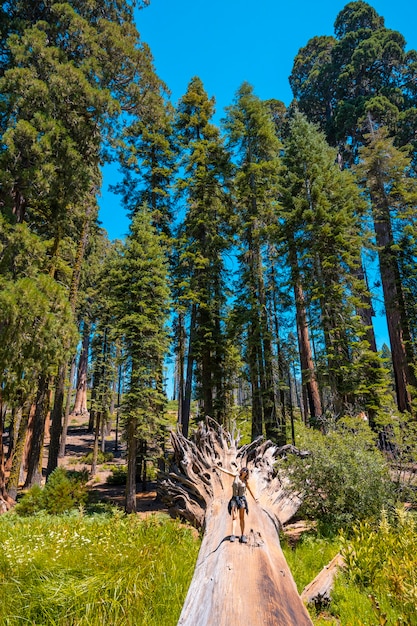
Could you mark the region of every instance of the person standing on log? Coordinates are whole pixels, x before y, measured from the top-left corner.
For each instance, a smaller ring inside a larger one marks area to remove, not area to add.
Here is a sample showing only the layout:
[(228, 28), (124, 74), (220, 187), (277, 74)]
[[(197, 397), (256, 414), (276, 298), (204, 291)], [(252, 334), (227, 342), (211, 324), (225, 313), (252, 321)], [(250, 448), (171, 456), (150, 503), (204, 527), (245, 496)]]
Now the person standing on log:
[(228, 504), (228, 510), (232, 517), (232, 533), (230, 536), (230, 541), (234, 542), (236, 538), (235, 532), (238, 513), (239, 511), (239, 517), (241, 532), (240, 543), (247, 543), (247, 538), (244, 533), (245, 525), (245, 510), (248, 515), (248, 505), (246, 497), (246, 490), (248, 490), (255, 501), (259, 501), (255, 497), (248, 483), (249, 473), (248, 468), (244, 467), (237, 473), (231, 472), (222, 468), (218, 465), (216, 467), (227, 474), (234, 477), (232, 488), (233, 490), (233, 495)]

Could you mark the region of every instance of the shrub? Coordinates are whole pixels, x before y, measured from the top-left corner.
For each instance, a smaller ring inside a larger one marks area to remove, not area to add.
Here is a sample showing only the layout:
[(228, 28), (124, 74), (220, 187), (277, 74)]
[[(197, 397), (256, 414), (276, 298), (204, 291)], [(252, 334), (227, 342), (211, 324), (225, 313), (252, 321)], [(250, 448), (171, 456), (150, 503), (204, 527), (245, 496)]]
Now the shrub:
[[(97, 464), (102, 464), (113, 460), (114, 456), (115, 455), (111, 452), (107, 452), (103, 453), (102, 451), (98, 451), (97, 458)], [(92, 451), (90, 452), (79, 459), (78, 463), (84, 463), (90, 465), (92, 464), (93, 460), (93, 453)]]
[(19, 515), (28, 516), (43, 510), (51, 514), (59, 514), (64, 513), (81, 506), (86, 503), (88, 496), (86, 485), (88, 478), (87, 472), (73, 472), (67, 471), (63, 468), (57, 468), (51, 474), (44, 488), (34, 485), (22, 498), (15, 508), (15, 510)]
[(112, 485), (125, 485), (127, 480), (127, 466), (119, 466), (111, 469), (111, 474), (107, 475), (106, 483)]
[(393, 491), (387, 464), (374, 443), (374, 436), (368, 425), (353, 418), (347, 418), (340, 421), (326, 434), (310, 429), (303, 430), (297, 444), (309, 450), (309, 455), (305, 458), (290, 456), (286, 461), (278, 463), (278, 470), (289, 479), (289, 488), (302, 496), (303, 504), (300, 513), (324, 523), (339, 527), (370, 517), (378, 517), (382, 508), (393, 502)]
[[(382, 624), (417, 624), (415, 611), (417, 596), (417, 585), (415, 573), (417, 568), (417, 540), (415, 515), (398, 510), (391, 521), (384, 512), (379, 525), (362, 522), (354, 527), (348, 538), (342, 534), (342, 553), (346, 566), (345, 581), (369, 599), (370, 607), (374, 615), (373, 620), (365, 621), (363, 618), (354, 622), (359, 625), (375, 623), (375, 613)], [(335, 608), (342, 605), (343, 590), (340, 585), (335, 594)]]

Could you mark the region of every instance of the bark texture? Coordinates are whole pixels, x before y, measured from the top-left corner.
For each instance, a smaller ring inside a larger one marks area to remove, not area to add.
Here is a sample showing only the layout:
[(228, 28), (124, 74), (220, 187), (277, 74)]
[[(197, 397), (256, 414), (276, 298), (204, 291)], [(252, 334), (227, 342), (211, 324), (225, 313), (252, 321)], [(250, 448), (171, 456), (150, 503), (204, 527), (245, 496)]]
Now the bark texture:
[[(250, 444), (240, 447), (238, 433), (230, 433), (211, 421), (201, 424), (190, 441), (179, 433), (171, 433), (174, 452), (173, 461), (169, 472), (161, 474), (160, 494), (174, 516), (181, 516), (205, 531), (194, 574), (178, 624), (182, 626), (225, 626), (231, 624), (298, 626), (311, 625), (312, 623), (300, 597), (280, 547), (278, 531), (281, 525), (290, 519), (299, 508), (300, 502), (296, 496), (290, 494), (278, 480), (273, 466), (277, 456), (299, 451), (289, 445), (278, 448), (269, 441), (264, 442), (259, 438)], [(249, 543), (230, 542), (231, 520), (227, 510), (227, 505), (232, 493), (232, 477), (220, 471), (216, 465), (233, 472), (246, 465), (250, 470), (249, 483), (258, 503), (247, 494), (249, 513), (246, 517), (245, 533)]]

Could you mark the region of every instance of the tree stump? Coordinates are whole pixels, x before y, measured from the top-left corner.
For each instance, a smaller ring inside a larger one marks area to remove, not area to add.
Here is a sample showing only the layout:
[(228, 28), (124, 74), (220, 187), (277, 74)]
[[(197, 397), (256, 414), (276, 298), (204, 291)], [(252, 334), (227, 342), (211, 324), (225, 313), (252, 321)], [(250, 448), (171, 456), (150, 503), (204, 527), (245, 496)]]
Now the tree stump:
[[(239, 437), (226, 431), (214, 422), (201, 423), (190, 441), (178, 433), (172, 433), (173, 461), (170, 471), (161, 475), (159, 490), (172, 515), (181, 517), (205, 530), (193, 578), (177, 626), (223, 626), (243, 624), (253, 626), (276, 624), (283, 626), (304, 626), (313, 624), (299, 595), (279, 543), (279, 528), (292, 517), (299, 507), (301, 501), (279, 481), (274, 469), (274, 463), (279, 455), (300, 452), (291, 446), (277, 447), (269, 441), (264, 442), (260, 439), (239, 448)], [(250, 469), (249, 483), (259, 502), (255, 502), (248, 493), (249, 510), (244, 524), (249, 543), (230, 542), (231, 522), (227, 507), (232, 491), (233, 478), (216, 469), (216, 465), (233, 472), (245, 466)]]

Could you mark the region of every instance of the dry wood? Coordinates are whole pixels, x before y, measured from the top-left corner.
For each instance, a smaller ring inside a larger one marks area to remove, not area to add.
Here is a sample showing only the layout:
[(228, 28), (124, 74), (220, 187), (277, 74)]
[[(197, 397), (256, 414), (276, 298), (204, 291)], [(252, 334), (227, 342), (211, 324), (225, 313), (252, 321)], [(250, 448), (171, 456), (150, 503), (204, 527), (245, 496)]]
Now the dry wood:
[(321, 571), (315, 578), (315, 579), (306, 586), (302, 592), (301, 597), (306, 604), (321, 604), (330, 602), (330, 595), (334, 582), (336, 576), (339, 571), (344, 565), (344, 561), (341, 554), (337, 554)]
[[(293, 516), (300, 504), (299, 499), (287, 491), (274, 472), (274, 463), (279, 455), (300, 452), (291, 446), (278, 448), (269, 441), (263, 442), (259, 439), (246, 446), (238, 447), (239, 438), (235, 432), (229, 433), (213, 422), (201, 423), (192, 440), (185, 439), (180, 433), (172, 433), (174, 460), (169, 472), (161, 476), (159, 492), (173, 514), (187, 519), (197, 526), (204, 528), (204, 535), (193, 577), (178, 624), (180, 626), (225, 626), (231, 624), (301, 626), (313, 624), (300, 597), (280, 546), (278, 533), (281, 526)], [(248, 537), (248, 544), (230, 543), (231, 519), (226, 508), (232, 493), (233, 478), (216, 469), (217, 464), (230, 471), (235, 471), (246, 465), (251, 471), (249, 482), (258, 502), (248, 494), (249, 514), (246, 518), (245, 532)]]

